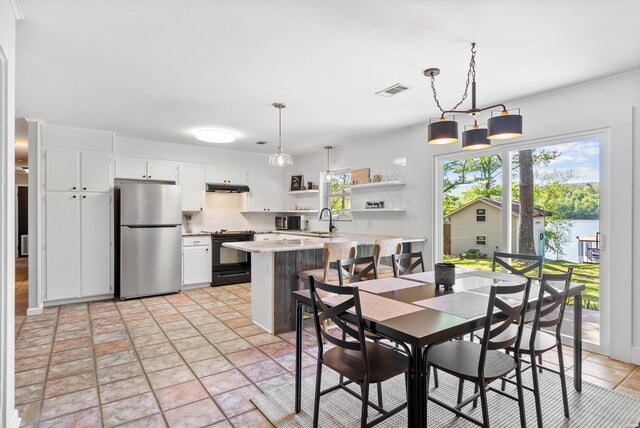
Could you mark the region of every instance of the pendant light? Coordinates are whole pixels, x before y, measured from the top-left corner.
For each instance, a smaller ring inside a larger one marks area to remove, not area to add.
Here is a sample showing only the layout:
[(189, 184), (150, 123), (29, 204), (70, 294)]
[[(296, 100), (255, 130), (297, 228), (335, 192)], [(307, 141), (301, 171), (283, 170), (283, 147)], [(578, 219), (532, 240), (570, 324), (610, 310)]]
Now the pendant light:
[(282, 149), (282, 126), (281, 115), (282, 109), (287, 107), (284, 103), (272, 103), (273, 107), (277, 108), (279, 112), (279, 128), (277, 153), (270, 155), (269, 160), (269, 165), (272, 166), (283, 167), (292, 165), (293, 163), (292, 157), (288, 154), (284, 153)]
[[(434, 100), (442, 115), (438, 121), (430, 122), (428, 126), (428, 144), (449, 144), (458, 141), (458, 124), (453, 120), (447, 120), (446, 115), (460, 113), (474, 116), (474, 124), (471, 129), (463, 132), (463, 149), (468, 150), (490, 147), (490, 140), (497, 139), (519, 138), (522, 134), (522, 115), (518, 114), (510, 114), (503, 103), (483, 108), (477, 108), (476, 97), (475, 43), (471, 43), (471, 58), (464, 92), (461, 100), (450, 110), (444, 110), (440, 105), (435, 87), (435, 76), (440, 74), (439, 68), (431, 68), (424, 70), (423, 74), (430, 78)], [(487, 129), (478, 127), (476, 116), (484, 111), (493, 109), (502, 107), (501, 113), (488, 119)], [(457, 110), (467, 97), (470, 82), (471, 84), (471, 108), (467, 110)]]
[(333, 181), (336, 177), (334, 173), (331, 171), (330, 166), (330, 152), (333, 147), (331, 146), (325, 146), (324, 148), (326, 149), (327, 153), (327, 168), (322, 177), (323, 182), (329, 183)]

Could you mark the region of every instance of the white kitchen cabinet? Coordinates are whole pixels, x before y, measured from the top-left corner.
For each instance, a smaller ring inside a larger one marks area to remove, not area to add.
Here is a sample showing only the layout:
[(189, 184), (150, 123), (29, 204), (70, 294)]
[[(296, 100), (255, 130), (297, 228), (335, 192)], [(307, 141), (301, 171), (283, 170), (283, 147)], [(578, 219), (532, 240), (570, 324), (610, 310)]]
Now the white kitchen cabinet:
[(147, 164), (146, 160), (142, 159), (132, 158), (119, 158), (115, 160), (115, 178), (130, 179), (135, 179), (142, 180), (146, 179), (147, 171)]
[(81, 190), (85, 191), (106, 192), (110, 191), (111, 187), (111, 176), (110, 172), (111, 168), (111, 158), (109, 155), (101, 153), (81, 153)]
[(174, 163), (169, 162), (147, 161), (147, 179), (157, 181), (176, 181), (177, 165)]
[(183, 286), (198, 284), (210, 284), (212, 279), (211, 236), (191, 236), (189, 237), (183, 237)]
[(79, 152), (67, 151), (47, 150), (45, 154), (46, 162), (46, 189), (54, 191), (71, 191), (78, 190), (80, 186), (79, 181)]
[(211, 165), (206, 167), (206, 182), (209, 183), (223, 184), (242, 185), (247, 185), (247, 170), (243, 168)]
[(248, 172), (248, 178), (249, 192), (247, 196), (246, 206), (244, 211), (249, 212), (283, 212), (283, 175), (278, 172), (253, 170)]
[(45, 301), (76, 298), (81, 296), (80, 262), (81, 258), (80, 233), (80, 199), (78, 194), (70, 192), (48, 192), (45, 199), (46, 209), (46, 277)]
[(177, 165), (171, 162), (155, 161), (148, 161), (143, 159), (133, 158), (118, 158), (115, 162), (115, 178), (126, 179), (161, 181), (169, 181), (176, 182), (176, 177)]
[(81, 293), (82, 297), (108, 294), (112, 292), (111, 283), (111, 193), (88, 193), (81, 195), (80, 203), (81, 217), (80, 221), (81, 227)]
[(46, 274), (45, 301), (52, 301), (111, 294), (112, 290), (111, 271), (111, 194), (107, 192), (47, 192), (45, 196), (46, 211), (45, 228)]
[(182, 188), (182, 211), (194, 212), (195, 211), (202, 211), (205, 203), (205, 170), (204, 166), (196, 165), (180, 165), (179, 172), (179, 183)]

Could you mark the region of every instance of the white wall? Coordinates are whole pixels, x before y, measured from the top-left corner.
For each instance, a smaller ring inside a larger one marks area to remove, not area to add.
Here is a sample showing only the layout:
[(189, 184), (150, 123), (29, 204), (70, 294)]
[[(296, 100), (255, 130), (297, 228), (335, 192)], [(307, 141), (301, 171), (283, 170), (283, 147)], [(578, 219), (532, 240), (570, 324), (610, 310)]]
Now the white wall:
[[(603, 252), (603, 261), (608, 262), (610, 269), (601, 271), (603, 287), (610, 287), (609, 300), (603, 302), (602, 312), (604, 317), (610, 316), (610, 323), (602, 327), (615, 332), (615, 336), (610, 334), (610, 343), (604, 344), (611, 356), (618, 359), (640, 363), (640, 172), (640, 115), (637, 110), (640, 103), (640, 69), (635, 71), (562, 89), (515, 101), (504, 100), (508, 106), (521, 107), (524, 116), (525, 132), (523, 139), (502, 142), (495, 145), (510, 145), (513, 141), (536, 142), (553, 137), (556, 141), (561, 137), (584, 132), (600, 132), (605, 138), (602, 160), (603, 181), (601, 221), (608, 233), (606, 248)], [(340, 230), (374, 231), (400, 235), (417, 235), (426, 237), (429, 244), (434, 242), (435, 234), (442, 232), (434, 230), (434, 171), (436, 155), (461, 153), (460, 143), (446, 146), (429, 146), (426, 142), (426, 124), (422, 124), (391, 134), (339, 147), (332, 152), (332, 169), (370, 167), (374, 170), (391, 164), (394, 158), (407, 157), (407, 212), (402, 214), (369, 214), (366, 221), (356, 215), (354, 223), (338, 223)], [(294, 158), (296, 168), (308, 176), (318, 176), (319, 171), (326, 169), (326, 155), (320, 150)], [(431, 245), (427, 244), (425, 254), (427, 260), (433, 260)], [(326, 228), (326, 223), (313, 221), (313, 228)]]
[(14, 237), (15, 231), (14, 206), (15, 154), (14, 150), (15, 130), (15, 21), (23, 16), (16, 1), (0, 0), (0, 177), (0, 247), (0, 427), (18, 427), (20, 420), (15, 405), (14, 385), (15, 325), (14, 313), (15, 297), (15, 252)]

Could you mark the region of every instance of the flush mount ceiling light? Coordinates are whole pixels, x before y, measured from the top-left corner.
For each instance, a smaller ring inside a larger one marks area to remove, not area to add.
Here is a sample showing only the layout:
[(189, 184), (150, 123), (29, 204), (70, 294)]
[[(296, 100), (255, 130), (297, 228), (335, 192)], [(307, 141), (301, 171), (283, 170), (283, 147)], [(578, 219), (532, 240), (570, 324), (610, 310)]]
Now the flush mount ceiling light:
[(195, 138), (201, 141), (212, 143), (224, 144), (233, 142), (237, 139), (233, 132), (221, 129), (202, 129), (195, 132)]
[(283, 108), (287, 106), (283, 103), (273, 103), (272, 106), (278, 109), (279, 125), (278, 144), (277, 153), (270, 155), (269, 160), (269, 165), (272, 166), (282, 167), (292, 165), (293, 163), (292, 157), (288, 154), (284, 153), (282, 149), (282, 144), (281, 140), (282, 132), (281, 113)]
[[(510, 114), (503, 103), (483, 108), (477, 108), (476, 97), (475, 43), (471, 43), (471, 58), (464, 93), (461, 100), (450, 110), (444, 110), (440, 105), (435, 87), (435, 76), (440, 74), (439, 68), (430, 68), (423, 71), (424, 75), (430, 78), (435, 103), (442, 113), (438, 121), (430, 122), (428, 126), (428, 144), (449, 144), (458, 141), (458, 123), (454, 120), (449, 120), (444, 116), (459, 113), (474, 116), (474, 124), (472, 128), (463, 132), (463, 149), (468, 150), (490, 147), (490, 140), (497, 139), (519, 138), (522, 134), (522, 115), (518, 114)], [(489, 118), (486, 129), (478, 126), (476, 117), (484, 111), (498, 108), (502, 108), (500, 114)], [(472, 102), (471, 108), (467, 110), (457, 110), (467, 97), (470, 81)]]
[(324, 147), (327, 152), (327, 168), (325, 172), (323, 173), (322, 180), (325, 182), (330, 182), (334, 180), (336, 176), (335, 175), (331, 170), (330, 167), (330, 152), (333, 147), (331, 146), (326, 146)]

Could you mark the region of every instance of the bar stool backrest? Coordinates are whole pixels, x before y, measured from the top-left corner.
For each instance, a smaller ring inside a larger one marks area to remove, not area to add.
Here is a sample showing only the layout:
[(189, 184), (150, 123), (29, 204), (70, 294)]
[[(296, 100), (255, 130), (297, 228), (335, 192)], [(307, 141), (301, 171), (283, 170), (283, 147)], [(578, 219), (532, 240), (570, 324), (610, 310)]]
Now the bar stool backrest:
[(400, 254), (402, 251), (402, 238), (392, 238), (390, 239), (376, 239), (374, 247), (374, 255), (376, 258), (376, 268), (378, 268), (382, 257), (390, 257), (394, 254)]
[(336, 262), (341, 259), (349, 259), (357, 257), (357, 241), (350, 241), (348, 242), (324, 243), (324, 246), (322, 256), (322, 260), (324, 268), (323, 282), (327, 282), (328, 274), (330, 268), (330, 264)]

